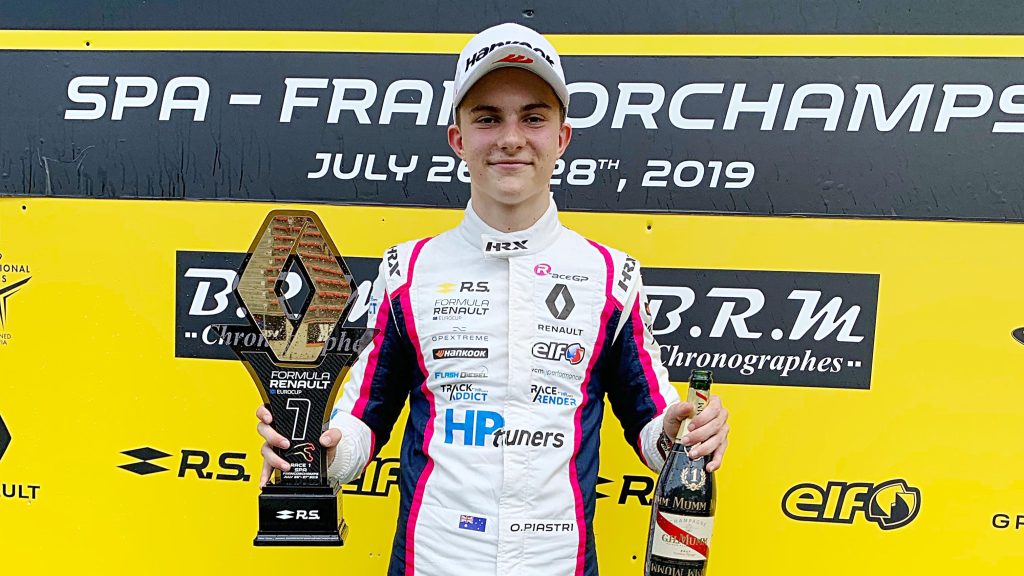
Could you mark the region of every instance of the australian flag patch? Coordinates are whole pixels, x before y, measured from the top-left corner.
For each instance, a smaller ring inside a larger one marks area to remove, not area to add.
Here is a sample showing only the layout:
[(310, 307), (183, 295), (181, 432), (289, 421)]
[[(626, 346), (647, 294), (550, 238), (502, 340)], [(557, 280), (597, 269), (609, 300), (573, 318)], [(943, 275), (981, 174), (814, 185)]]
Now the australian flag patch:
[(485, 532), (486, 528), (486, 518), (467, 515), (460, 515), (459, 528), (465, 530), (469, 530), (481, 532)]

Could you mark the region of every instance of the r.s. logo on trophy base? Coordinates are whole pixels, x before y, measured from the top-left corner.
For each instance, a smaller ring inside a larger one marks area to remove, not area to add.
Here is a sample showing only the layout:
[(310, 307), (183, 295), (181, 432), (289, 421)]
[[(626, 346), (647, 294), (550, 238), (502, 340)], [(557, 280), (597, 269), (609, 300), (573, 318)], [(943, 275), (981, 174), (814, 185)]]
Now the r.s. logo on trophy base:
[(275, 448), (276, 452), (292, 466), (289, 471), (276, 471), (274, 483), (265, 485), (259, 499), (259, 531), (253, 542), (258, 546), (342, 546), (349, 530), (343, 516), (341, 494), (326, 481), (327, 455), (319, 441), (344, 376), (372, 335), (372, 330), (342, 326), (355, 299), (354, 281), (341, 255), (317, 215), (311, 211), (275, 210), (267, 216), (243, 263), (235, 293), (244, 310), (249, 326), (228, 326), (234, 350), (260, 388), (260, 393), (273, 418), (273, 428), (291, 443), (287, 450)]

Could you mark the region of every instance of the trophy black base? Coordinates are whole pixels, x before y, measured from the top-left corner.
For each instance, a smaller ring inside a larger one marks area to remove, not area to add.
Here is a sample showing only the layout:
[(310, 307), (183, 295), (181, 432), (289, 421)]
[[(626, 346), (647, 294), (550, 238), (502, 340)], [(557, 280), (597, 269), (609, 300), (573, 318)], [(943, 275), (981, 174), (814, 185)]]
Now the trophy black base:
[(299, 487), (268, 484), (259, 496), (259, 531), (253, 542), (254, 546), (342, 546), (348, 534), (348, 527), (343, 517), (341, 496), (328, 487)]

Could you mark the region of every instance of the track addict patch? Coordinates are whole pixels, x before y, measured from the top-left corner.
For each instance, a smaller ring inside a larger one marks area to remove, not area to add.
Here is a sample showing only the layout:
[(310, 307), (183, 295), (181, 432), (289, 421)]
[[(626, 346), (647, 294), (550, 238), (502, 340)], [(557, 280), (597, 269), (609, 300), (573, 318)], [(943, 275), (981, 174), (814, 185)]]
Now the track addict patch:
[(487, 402), (488, 392), (480, 390), (474, 388), (474, 384), (466, 382), (458, 382), (460, 383), (444, 384), (440, 385), (441, 392), (447, 396), (449, 401), (457, 401), (461, 400), (473, 402)]

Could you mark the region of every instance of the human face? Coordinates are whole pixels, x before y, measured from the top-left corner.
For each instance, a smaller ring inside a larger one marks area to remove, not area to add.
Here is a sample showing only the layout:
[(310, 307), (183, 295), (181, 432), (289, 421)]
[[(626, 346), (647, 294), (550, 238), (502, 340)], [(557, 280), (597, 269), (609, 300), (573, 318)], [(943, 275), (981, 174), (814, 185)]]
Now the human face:
[(450, 147), (466, 162), (471, 178), (471, 190), (474, 207), (486, 209), (485, 205), (505, 210), (531, 207), (547, 209), (549, 184), (557, 160), (562, 156), (571, 138), (571, 127), (562, 120), (559, 100), (549, 85), (539, 77), (524, 69), (509, 67), (490, 72), (476, 83), (462, 100), (459, 109), (459, 123), (448, 128)]

